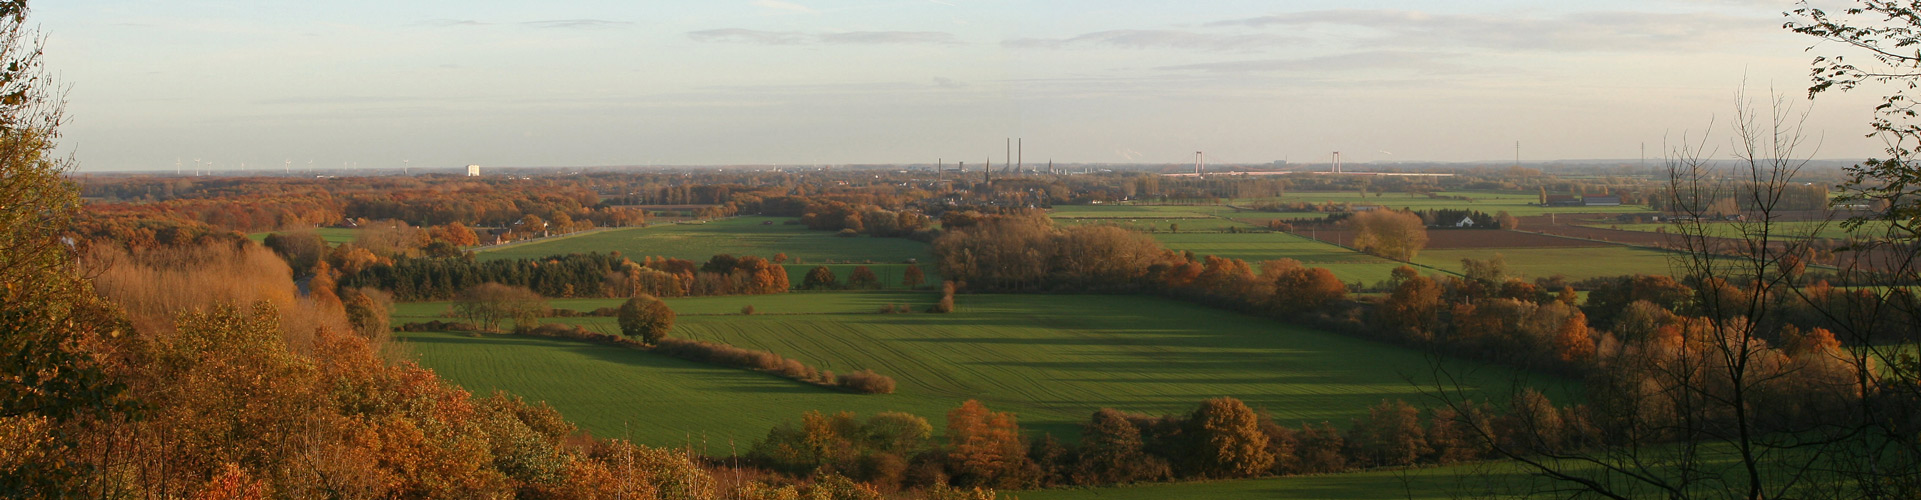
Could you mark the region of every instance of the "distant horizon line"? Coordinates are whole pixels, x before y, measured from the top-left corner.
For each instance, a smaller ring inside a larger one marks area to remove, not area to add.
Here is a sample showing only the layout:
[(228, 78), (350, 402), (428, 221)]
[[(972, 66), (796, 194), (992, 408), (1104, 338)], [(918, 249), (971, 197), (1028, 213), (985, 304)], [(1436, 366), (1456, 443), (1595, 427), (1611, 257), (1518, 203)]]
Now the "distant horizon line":
[[(716, 169), (739, 168), (771, 169), (800, 168), (844, 168), (877, 169), (896, 167), (924, 168), (940, 165), (934, 162), (888, 163), (736, 163), (714, 164), (614, 164), (592, 165), (495, 165), (477, 164), (484, 169), (539, 170), (587, 169), (596, 170), (645, 169)], [(1439, 167), (1586, 166), (1641, 163), (1642, 159), (1563, 159), (1515, 162), (1511, 160), (1487, 161), (1396, 160), (1392, 161), (1341, 161), (1343, 165)], [(433, 171), (463, 171), (471, 163), (452, 166), (360, 167), (302, 168), (298, 169), (252, 168), (239, 169), (225, 168), (203, 170), (201, 176), (243, 173), (285, 173), (292, 172), (325, 174), (414, 170)], [(1192, 169), (1193, 164), (1185, 162), (1067, 162), (1054, 161), (1053, 166)], [(94, 170), (81, 167), (71, 170), (68, 174), (164, 173), (173, 170), (164, 167), (136, 169)], [(1217, 168), (1249, 168), (1274, 169), (1277, 161), (1260, 163), (1210, 163), (1207, 170), (1213, 172)], [(1815, 158), (1802, 160), (1814, 164), (1859, 163), (1868, 158)], [(1314, 166), (1331, 166), (1334, 162), (1284, 163), (1282, 168)], [(1021, 163), (1023, 169), (1045, 168), (1047, 163)], [(1647, 166), (1658, 166), (1662, 160), (1650, 158)], [(194, 176), (190, 170), (181, 170), (183, 176)], [(955, 168), (956, 162), (947, 162), (949, 171)], [(1727, 159), (1712, 162), (1736, 162), (1741, 160)], [(997, 172), (1006, 166), (995, 166)]]

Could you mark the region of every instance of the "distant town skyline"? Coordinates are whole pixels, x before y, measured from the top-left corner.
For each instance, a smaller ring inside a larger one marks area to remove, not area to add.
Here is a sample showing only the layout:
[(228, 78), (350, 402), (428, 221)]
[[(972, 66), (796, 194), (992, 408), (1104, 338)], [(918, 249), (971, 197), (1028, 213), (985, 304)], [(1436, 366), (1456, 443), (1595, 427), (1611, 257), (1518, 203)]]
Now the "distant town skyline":
[(1791, 2), (1738, 0), (1520, 2), (1213, 1), (1200, 3), (1077, 0), (1045, 3), (993, 0), (617, 2), (342, 1), (323, 4), (280, 2), (70, 0), (33, 7), (47, 41), (46, 62), (68, 88), (70, 122), (61, 139), (85, 172), (206, 167), (360, 169), (645, 165), (893, 164), (1001, 160), (1004, 137), (1024, 138), (1028, 163), (1183, 163), (1205, 150), (1211, 164), (1324, 163), (1337, 150), (1346, 162), (1511, 162), (1517, 140), (1522, 162), (1638, 158), (1642, 144), (1657, 159), (1663, 144), (1712, 132), (1720, 152), (1740, 88), (1764, 108), (1772, 91), (1808, 110), (1806, 153), (1823, 159), (1879, 156), (1880, 140), (1864, 137), (1877, 92), (1870, 88), (1805, 102), (1810, 40), (1780, 28)]

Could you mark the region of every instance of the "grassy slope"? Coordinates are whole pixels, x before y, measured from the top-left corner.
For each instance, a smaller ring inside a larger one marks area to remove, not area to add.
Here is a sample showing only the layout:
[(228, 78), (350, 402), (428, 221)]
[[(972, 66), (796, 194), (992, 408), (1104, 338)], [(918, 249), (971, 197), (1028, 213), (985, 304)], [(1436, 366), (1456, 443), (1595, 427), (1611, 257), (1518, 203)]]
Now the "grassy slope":
[[(1788, 221), (1774, 223), (1772, 236), (1776, 238), (1801, 238), (1805, 237), (1843, 239), (1850, 237), (1875, 238), (1886, 236), (1888, 224), (1884, 222), (1875, 222), (1863, 226), (1857, 231), (1851, 231), (1843, 227), (1840, 222), (1821, 223)], [(1586, 225), (1601, 228), (1650, 232), (1664, 231), (1671, 234), (1681, 234), (1684, 230), (1691, 231), (1697, 230), (1692, 223), (1685, 224), (1659, 223), (1621, 224), (1602, 223)], [(1719, 237), (1738, 238), (1743, 237), (1736, 223), (1708, 223), (1701, 226), (1699, 230), (1705, 230), (1707, 235)], [(1759, 230), (1759, 224), (1753, 224), (1752, 228)]]
[[(630, 258), (662, 256), (703, 262), (717, 254), (770, 256), (785, 252), (791, 260), (785, 265), (792, 284), (798, 288), (808, 270), (825, 263), (843, 282), (857, 265), (867, 265), (888, 288), (898, 288), (909, 258), (925, 263), (930, 259), (926, 244), (902, 238), (838, 237), (833, 232), (809, 230), (801, 226), (781, 224), (788, 218), (744, 216), (701, 224), (661, 224), (644, 228), (615, 229), (550, 241), (524, 244), (477, 252), (477, 258), (483, 261), (522, 258), (534, 258), (571, 253), (618, 251)], [(939, 282), (932, 266), (922, 265), (929, 282)]]
[[(675, 334), (767, 349), (837, 373), (871, 367), (900, 381), (897, 394), (874, 396), (845, 394), (756, 373), (687, 363), (644, 352), (565, 341), (490, 336), (475, 338), (439, 333), (401, 334), (424, 365), (477, 392), (499, 388), (550, 403), (597, 435), (629, 435), (645, 443), (671, 444), (706, 435), (711, 443), (752, 442), (774, 424), (808, 410), (873, 412), (898, 409), (929, 417), (939, 427), (943, 413), (967, 398), (981, 399), (994, 409), (1015, 411), (1026, 428), (1071, 437), (1089, 412), (1104, 406), (1151, 413), (1186, 412), (1205, 397), (1236, 396), (1275, 414), (1282, 422), (1344, 421), (1384, 398), (1418, 399), (1422, 396), (1402, 378), (1428, 366), (1420, 353), (1236, 314), (1146, 297), (1108, 296), (963, 296), (958, 314), (868, 314), (885, 303), (927, 304), (932, 295), (891, 292), (677, 299), (669, 302), (682, 312), (731, 312), (750, 302), (763, 311), (845, 311), (834, 314), (683, 316)], [(1476, 381), (1505, 389), (1511, 379), (1489, 369)], [(556, 319), (612, 330), (611, 318)], [(445, 305), (408, 305), (401, 314), (431, 314)]]
[(1402, 498), (1406, 499), (1521, 498), (1517, 495), (1488, 496), (1488, 492), (1497, 490), (1516, 491), (1530, 480), (1515, 464), (1491, 463), (1404, 470), (1384, 470), (1325, 475), (1301, 476), (1225, 481), (1204, 481), (1091, 488), (1060, 489), (1017, 492), (1020, 500), (1112, 500), (1202, 498), (1213, 500), (1354, 499)]
[[(1266, 260), (1285, 258), (1297, 259), (1307, 266), (1327, 268), (1343, 280), (1351, 283), (1357, 279), (1369, 284), (1387, 279), (1392, 269), (1403, 264), (1306, 238), (1286, 233), (1259, 232), (1234, 234), (1153, 234), (1154, 238), (1170, 249), (1192, 251), (1198, 255), (1214, 255), (1245, 260), (1258, 271), (1259, 263)], [(1447, 269), (1459, 267), (1457, 263)]]
[(716, 254), (772, 256), (777, 253), (786, 253), (794, 263), (856, 262), (899, 263), (909, 259), (928, 260), (926, 244), (900, 238), (838, 237), (833, 232), (809, 230), (801, 226), (781, 224), (788, 218), (744, 216), (701, 224), (665, 224), (648, 227), (607, 231), (565, 239), (479, 252), (477, 257), (482, 260), (533, 258), (579, 252), (599, 252), (618, 251), (630, 257), (661, 256), (703, 261)]
[[(337, 245), (343, 243), (353, 242), (357, 237), (357, 230), (349, 228), (338, 228), (328, 227), (326, 228), (316, 228), (315, 231), (320, 235), (323, 240), (331, 245)], [(257, 242), (263, 241), (267, 236), (276, 232), (248, 233), (248, 238)]]
[(1282, 203), (1305, 202), (1313, 203), (1332, 202), (1344, 202), (1356, 204), (1380, 205), (1395, 208), (1409, 208), (1417, 210), (1440, 209), (1470, 209), (1492, 214), (1504, 211), (1516, 216), (1537, 215), (1552, 213), (1625, 213), (1648, 212), (1645, 206), (1588, 207), (1541, 207), (1528, 205), (1539, 201), (1539, 192), (1443, 192), (1438, 194), (1444, 196), (1463, 196), (1471, 200), (1452, 200), (1432, 199), (1425, 196), (1405, 193), (1369, 193), (1364, 197), (1353, 191), (1332, 192), (1310, 191), (1292, 191), (1277, 199), (1268, 198), (1234, 200), (1235, 205), (1251, 205), (1262, 202), (1277, 201)]
[(1432, 267), (1459, 272), (1462, 268), (1460, 259), (1467, 258), (1481, 260), (1490, 259), (1497, 253), (1503, 256), (1511, 273), (1519, 275), (1529, 280), (1561, 274), (1573, 280), (1595, 277), (1637, 274), (1670, 274), (1672, 253), (1656, 250), (1616, 246), (1574, 248), (1530, 248), (1426, 250), (1417, 255), (1415, 261)]

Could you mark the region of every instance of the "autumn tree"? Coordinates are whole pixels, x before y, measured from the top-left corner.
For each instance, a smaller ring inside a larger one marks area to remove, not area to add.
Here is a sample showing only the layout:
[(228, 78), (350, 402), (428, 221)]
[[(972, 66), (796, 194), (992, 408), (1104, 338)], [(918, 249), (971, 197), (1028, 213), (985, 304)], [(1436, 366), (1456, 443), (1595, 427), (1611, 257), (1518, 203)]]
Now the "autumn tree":
[(742, 288), (739, 292), (747, 294), (762, 294), (785, 293), (791, 287), (786, 269), (778, 264), (757, 256), (746, 256), (738, 259), (729, 272), (731, 276), (736, 278)]
[(1301, 268), (1282, 274), (1274, 283), (1274, 292), (1271, 299), (1271, 304), (1276, 310), (1292, 313), (1298, 313), (1318, 310), (1329, 304), (1346, 298), (1347, 286), (1329, 270), (1322, 268)]
[(902, 283), (903, 287), (911, 289), (916, 288), (925, 283), (924, 273), (921, 269), (919, 265), (910, 265), (904, 270)]
[(1338, 429), (1329, 423), (1324, 422), (1319, 425), (1310, 424), (1304, 425), (1301, 431), (1296, 434), (1297, 444), (1295, 448), (1296, 461), (1295, 470), (1302, 473), (1327, 473), (1340, 472), (1348, 467), (1345, 451), (1345, 440)]
[(1162, 458), (1145, 453), (1141, 433), (1125, 414), (1117, 410), (1104, 408), (1095, 412), (1089, 421), (1083, 428), (1080, 461), (1072, 476), (1079, 484), (1103, 484), (1126, 483), (1159, 479), (1169, 474), (1168, 465)]
[(263, 245), (272, 250), (284, 260), (298, 274), (304, 274), (329, 253), (330, 247), (317, 232), (311, 229), (304, 229), (286, 232), (270, 234), (262, 241)]
[(1438, 321), (1438, 315), (1442, 309), (1442, 287), (1432, 279), (1424, 276), (1414, 276), (1401, 283), (1381, 305), (1379, 320), (1391, 327), (1407, 332), (1422, 335), (1432, 332)]
[(1200, 476), (1217, 478), (1254, 476), (1266, 471), (1276, 459), (1268, 449), (1268, 438), (1259, 428), (1260, 416), (1238, 399), (1222, 397), (1204, 401), (1188, 419), (1188, 429), (1193, 448), (1184, 467)]
[(0, 432), (6, 450), (0, 453), (0, 496), (53, 498), (88, 495), (75, 480), (97, 472), (75, 452), (80, 437), (74, 430), (80, 421), (107, 417), (121, 402), (124, 386), (105, 377), (94, 356), (84, 351), (81, 342), (112, 335), (115, 319), (92, 293), (76, 267), (74, 255), (62, 240), (81, 204), (79, 194), (64, 176), (73, 163), (54, 154), (59, 127), (64, 123), (63, 103), (41, 61), (40, 36), (25, 27), (25, 1), (0, 2), (0, 183), (0, 353)]
[(878, 288), (883, 285), (871, 269), (864, 265), (862, 266), (857, 266), (851, 271), (846, 284), (848, 288), (857, 289), (871, 289)]
[(666, 338), (671, 329), (676, 318), (676, 313), (663, 301), (650, 295), (643, 294), (630, 298), (620, 306), (617, 312), (617, 320), (623, 334), (631, 338), (636, 338), (653, 345)]
[(925, 419), (913, 414), (898, 412), (882, 412), (871, 417), (861, 426), (860, 437), (868, 448), (898, 455), (907, 456), (921, 449), (932, 436), (932, 427)]
[(546, 299), (538, 294), (524, 287), (516, 287), (494, 283), (485, 283), (467, 289), (457, 294), (453, 302), (453, 307), (457, 314), (467, 319), (479, 328), (489, 331), (498, 331), (500, 322), (512, 319), (522, 326), (531, 326), (536, 319), (548, 311)]
[(941, 298), (927, 311), (935, 313), (952, 313), (955, 309), (955, 301), (956, 285), (952, 280), (943, 281), (941, 289)]
[(803, 280), (802, 289), (813, 290), (834, 289), (839, 287), (838, 278), (831, 269), (825, 266), (817, 266), (808, 272)]
[(345, 291), (345, 297), (342, 301), (347, 318), (357, 332), (369, 339), (384, 340), (391, 331), (390, 320), (392, 305), (391, 294), (377, 289), (367, 288), (350, 288)]
[(387, 257), (404, 256), (414, 256), (432, 241), (429, 232), (399, 220), (384, 220), (371, 222), (356, 232), (355, 244), (379, 256)]
[(466, 226), (458, 222), (453, 222), (435, 227), (429, 231), (432, 239), (445, 242), (460, 247), (475, 246), (479, 244), (479, 239), (476, 233)]
[(1412, 213), (1382, 209), (1363, 211), (1355, 214), (1346, 222), (1355, 233), (1353, 246), (1361, 251), (1395, 260), (1410, 261), (1424, 248), (1428, 240), (1426, 228), (1419, 216)]
[(1013, 413), (992, 411), (976, 400), (969, 400), (948, 413), (947, 435), (949, 467), (957, 484), (1001, 488), (1017, 488), (1025, 486), (1031, 473), (1026, 451)]
[(1403, 466), (1412, 464), (1430, 451), (1425, 430), (1421, 424), (1418, 410), (1405, 402), (1397, 400), (1391, 401), (1384, 400), (1378, 405), (1370, 408), (1367, 417), (1354, 421), (1347, 443), (1355, 452), (1354, 456), (1360, 457), (1373, 465), (1386, 466)]

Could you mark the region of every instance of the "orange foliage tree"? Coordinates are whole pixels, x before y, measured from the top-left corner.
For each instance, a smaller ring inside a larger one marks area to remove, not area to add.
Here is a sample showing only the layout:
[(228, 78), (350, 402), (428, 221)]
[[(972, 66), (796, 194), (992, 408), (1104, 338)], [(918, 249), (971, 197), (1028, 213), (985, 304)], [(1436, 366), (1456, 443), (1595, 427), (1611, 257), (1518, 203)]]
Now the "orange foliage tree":
[(993, 412), (976, 400), (969, 400), (948, 413), (947, 438), (951, 446), (949, 467), (957, 484), (1006, 488), (1020, 488), (1028, 482), (1031, 468), (1014, 414), (1007, 412)]

